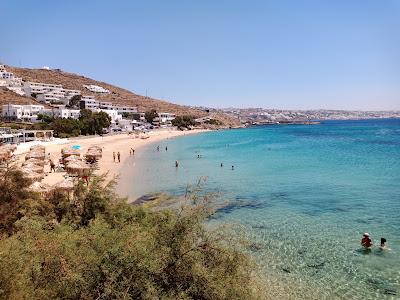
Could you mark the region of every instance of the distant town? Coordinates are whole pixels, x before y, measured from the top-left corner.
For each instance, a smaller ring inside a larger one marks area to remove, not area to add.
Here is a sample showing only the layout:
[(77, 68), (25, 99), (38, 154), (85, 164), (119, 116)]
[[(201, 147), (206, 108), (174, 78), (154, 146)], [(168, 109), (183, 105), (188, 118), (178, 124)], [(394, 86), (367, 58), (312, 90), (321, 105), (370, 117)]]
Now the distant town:
[(242, 124), (247, 125), (277, 124), (284, 123), (312, 123), (324, 120), (354, 120), (365, 119), (388, 118), (400, 118), (400, 111), (356, 111), (334, 110), (326, 110), (322, 109), (316, 110), (287, 110), (277, 109), (255, 108), (226, 108), (218, 109), (206, 107), (199, 107), (202, 109), (210, 112), (216, 112), (214, 111), (222, 112), (230, 116), (238, 119)]

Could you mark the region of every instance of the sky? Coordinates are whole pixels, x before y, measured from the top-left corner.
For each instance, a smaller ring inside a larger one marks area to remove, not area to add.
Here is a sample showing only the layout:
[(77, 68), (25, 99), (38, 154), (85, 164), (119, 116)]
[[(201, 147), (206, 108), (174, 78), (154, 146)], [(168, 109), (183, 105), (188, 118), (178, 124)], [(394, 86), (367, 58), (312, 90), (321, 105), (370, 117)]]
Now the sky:
[(0, 0), (0, 61), (10, 65), (35, 68), (46, 66), (80, 74), (125, 88), (140, 94), (181, 104), (217, 107), (254, 107), (292, 109), (325, 109), (400, 110), (400, 0), (281, 0), (269, 1), (203, 0), (199, 1), (149, 0), (136, 1), (122, 0), (106, 1)]

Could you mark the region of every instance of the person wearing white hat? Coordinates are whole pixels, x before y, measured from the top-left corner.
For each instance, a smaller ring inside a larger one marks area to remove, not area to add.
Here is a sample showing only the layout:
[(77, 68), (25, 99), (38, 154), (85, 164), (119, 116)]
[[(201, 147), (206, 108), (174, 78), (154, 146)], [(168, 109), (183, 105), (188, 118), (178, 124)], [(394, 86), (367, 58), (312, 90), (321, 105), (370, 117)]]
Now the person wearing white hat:
[(373, 244), (371, 238), (370, 240), (370, 236), (369, 233), (365, 233), (364, 232), (363, 237), (361, 240), (361, 244), (364, 248), (368, 249), (371, 248)]

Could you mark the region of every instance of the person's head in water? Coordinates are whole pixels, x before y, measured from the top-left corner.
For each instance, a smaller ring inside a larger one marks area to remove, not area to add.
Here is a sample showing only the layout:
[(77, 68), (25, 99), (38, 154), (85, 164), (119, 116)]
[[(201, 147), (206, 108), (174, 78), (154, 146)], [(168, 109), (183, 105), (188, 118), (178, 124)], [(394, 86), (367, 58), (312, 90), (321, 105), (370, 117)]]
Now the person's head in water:
[(387, 241), (386, 239), (382, 237), (381, 240), (381, 241), (380, 247), (384, 247), (387, 245), (385, 245)]
[(370, 240), (370, 236), (369, 233), (365, 233), (364, 232), (363, 237), (361, 241), (361, 245), (366, 248), (368, 248), (372, 247), (373, 244), (371, 238)]

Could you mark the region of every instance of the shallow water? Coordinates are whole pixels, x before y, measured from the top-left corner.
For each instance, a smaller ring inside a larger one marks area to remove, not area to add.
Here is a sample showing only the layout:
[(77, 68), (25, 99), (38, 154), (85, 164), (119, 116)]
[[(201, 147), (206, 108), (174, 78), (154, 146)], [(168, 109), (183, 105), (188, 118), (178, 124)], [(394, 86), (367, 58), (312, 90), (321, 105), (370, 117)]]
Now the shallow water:
[[(221, 192), (225, 198), (233, 201), (231, 206), (223, 210), (210, 222), (214, 224), (233, 222), (244, 226), (251, 237), (259, 246), (253, 253), (259, 264), (268, 275), (273, 297), (282, 298), (394, 299), (400, 298), (400, 120), (367, 120), (363, 121), (328, 121), (318, 125), (269, 126), (245, 129), (213, 132), (169, 140), (160, 143), (160, 152), (156, 151), (156, 144), (142, 149), (124, 167), (120, 190), (134, 197), (157, 191), (165, 191), (175, 194), (183, 194), (187, 186), (194, 183), (202, 176), (208, 176), (207, 190)], [(369, 232), (377, 245), (381, 236), (387, 238), (391, 251), (381, 251), (374, 249), (368, 254), (360, 250), (359, 241), (363, 232)], [(179, 168), (175, 168), (175, 160), (179, 161)]]

